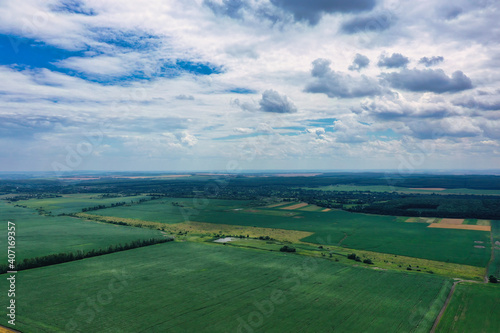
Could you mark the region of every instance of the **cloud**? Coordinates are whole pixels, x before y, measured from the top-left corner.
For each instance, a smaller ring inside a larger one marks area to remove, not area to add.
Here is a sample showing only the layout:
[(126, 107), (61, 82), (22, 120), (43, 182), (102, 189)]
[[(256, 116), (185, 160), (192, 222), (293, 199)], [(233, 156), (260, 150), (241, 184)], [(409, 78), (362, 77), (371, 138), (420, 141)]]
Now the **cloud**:
[(184, 145), (190, 147), (192, 147), (197, 144), (198, 140), (195, 136), (191, 134), (187, 131), (183, 131), (178, 137), (179, 141)]
[(397, 68), (404, 67), (409, 63), (409, 59), (401, 54), (399, 53), (394, 53), (389, 57), (383, 55), (382, 54), (377, 64), (380, 67), (393, 68)]
[(459, 98), (453, 101), (454, 105), (465, 107), (471, 109), (477, 109), (487, 111), (500, 111), (500, 100), (499, 96), (495, 95), (489, 96), (482, 96), (482, 99), (478, 99), (473, 97), (465, 97)]
[(362, 74), (360, 77), (353, 77), (347, 74), (333, 71), (330, 67), (332, 61), (325, 59), (316, 59), (313, 63), (313, 68), (311, 71), (314, 81), (308, 84), (304, 91), (311, 93), (323, 93), (332, 98), (352, 98), (378, 95), (382, 92), (381, 88), (377, 81)]
[(103, 56), (98, 56), (94, 57), (71, 57), (60, 61), (55, 64), (59, 67), (67, 68), (75, 70), (84, 73), (94, 75), (103, 75), (116, 76), (120, 76), (128, 73), (129, 69), (119, 57)]
[(262, 98), (259, 102), (260, 107), (260, 111), (275, 113), (293, 113), (297, 112), (297, 109), (293, 102), (288, 99), (286, 95), (281, 95), (277, 92), (273, 90), (267, 90), (262, 94)]
[(191, 101), (195, 99), (194, 96), (190, 95), (181, 94), (176, 96), (175, 95), (175, 99), (180, 100), (187, 100)]
[(375, 32), (380, 32), (388, 29), (396, 23), (397, 17), (392, 12), (386, 11), (384, 12), (371, 14), (366, 16), (358, 16), (344, 22), (341, 26), (341, 32), (348, 34), (366, 33)]
[(312, 25), (316, 25), (321, 19), (324, 14), (339, 13), (355, 13), (372, 10), (376, 4), (376, 0), (338, 0), (334, 1), (322, 0), (309, 0), (306, 2), (302, 0), (271, 0), (271, 3), (276, 6), (293, 15), (295, 21), (305, 21)]
[(444, 61), (444, 57), (440, 56), (434, 56), (429, 58), (427, 57), (423, 57), (419, 60), (419, 64), (422, 64), (426, 66), (427, 67), (433, 66)]
[(249, 7), (248, 1), (242, 0), (223, 0), (221, 4), (211, 0), (203, 0), (203, 4), (209, 8), (217, 15), (223, 15), (228, 16), (235, 19), (239, 19), (242, 18), (243, 12), (244, 9)]
[(379, 120), (389, 121), (396, 120), (408, 122), (413, 120), (421, 121), (421, 119), (432, 118), (439, 119), (458, 114), (452, 105), (443, 101), (435, 100), (426, 100), (423, 96), (420, 100), (414, 101), (409, 101), (400, 94), (396, 93), (394, 94), (377, 97), (373, 100), (362, 103), (360, 109), (353, 108), (353, 112), (358, 113), (366, 112), (368, 116), (373, 117)]
[(415, 69), (410, 70), (404, 69), (399, 72), (388, 73), (384, 73), (380, 76), (393, 87), (399, 89), (403, 89), (416, 92), (423, 92), (425, 91), (439, 93), (464, 91), (462, 90), (472, 89), (472, 81), (461, 71), (455, 71), (450, 78), (445, 74), (443, 70), (439, 69), (434, 70), (430, 69), (421, 70)]
[(368, 57), (365, 56), (358, 53), (357, 53), (353, 61), (352, 65), (351, 65), (347, 68), (352, 71), (359, 71), (364, 68), (365, 68), (369, 65), (370, 61)]

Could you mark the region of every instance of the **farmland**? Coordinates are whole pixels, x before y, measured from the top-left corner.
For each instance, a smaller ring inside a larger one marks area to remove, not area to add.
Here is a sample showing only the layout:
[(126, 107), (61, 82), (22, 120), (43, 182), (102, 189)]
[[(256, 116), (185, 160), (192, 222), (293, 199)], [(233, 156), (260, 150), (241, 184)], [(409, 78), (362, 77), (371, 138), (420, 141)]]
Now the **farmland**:
[[(9, 221), (16, 223), (17, 235), (17, 260), (69, 251), (72, 252), (103, 248), (121, 243), (126, 243), (135, 240), (161, 236), (160, 231), (144, 229), (89, 222), (70, 217), (41, 216), (35, 210), (12, 206), (0, 200), (0, 220)], [(6, 238), (2, 237), (0, 241), (0, 247), (5, 249), (7, 245)], [(7, 251), (2, 251), (0, 255), (3, 265), (6, 261)]]
[(486, 190), (478, 189), (456, 188), (422, 188), (412, 187), (414, 188), (383, 185), (330, 185), (313, 188), (307, 187), (303, 188), (305, 189), (328, 191), (360, 191), (383, 192), (391, 192), (393, 191), (403, 193), (413, 193), (424, 194), (428, 193), (449, 194), (461, 194), (465, 195), (469, 194), (478, 195), (500, 195), (500, 190)]
[[(489, 233), (483, 231), (444, 229), (428, 229), (427, 224), (413, 223), (402, 223), (395, 217), (353, 213), (337, 210), (325, 212), (313, 212), (307, 211), (293, 203), (287, 206), (251, 208), (251, 201), (210, 200), (198, 210), (192, 200), (171, 199), (148, 202), (128, 207), (109, 208), (92, 212), (94, 214), (168, 223), (181, 222), (185, 220), (218, 224), (247, 226), (314, 232), (302, 241), (326, 245), (341, 245), (350, 248), (386, 253), (475, 266), (485, 267), (490, 257), (490, 242)], [(475, 248), (476, 241), (483, 242), (485, 248)], [(173, 206), (168, 202), (182, 202), (182, 207)], [(295, 210), (288, 208), (295, 206)]]
[[(276, 177), (234, 178), (231, 183), (220, 182), (219, 192), (206, 184), (208, 176), (143, 178), (139, 175), (127, 179), (89, 178), (52, 183), (43, 181), (15, 183), (0, 193), (0, 218), (16, 223), (17, 260), (57, 253), (64, 259), (66, 254), (97, 249), (110, 249), (97, 255), (44, 264), (19, 271), (17, 281), (18, 327), (21, 331), (114, 332), (156, 331), (231, 332), (331, 331), (348, 332), (429, 332), (450, 293), (452, 282), (459, 280), (476, 281), (475, 287), (499, 288), (484, 283), (489, 274), (500, 276), (500, 223), (496, 214), (498, 198), (487, 196), (379, 192), (300, 190), (309, 181), (324, 186), (328, 177)], [(485, 307), (499, 298), (494, 290), (487, 299), (484, 289), (468, 289), (466, 282), (460, 282), (438, 329), (444, 331), (464, 331), (493, 315)], [(153, 237), (175, 241), (164, 244), (145, 243), (141, 248), (124, 248), (119, 245)], [(420, 180), (410, 183), (413, 190), (425, 187), (444, 191), (447, 180), (433, 186)], [(476, 322), (470, 323), (471, 308), (457, 307), (457, 303), (478, 305)], [(491, 319), (485, 327), (485, 331), (498, 329), (498, 323)], [(0, 279), (0, 289), (5, 287), (6, 279)], [(398, 215), (379, 213), (399, 211)]]
[(53, 215), (66, 214), (79, 212), (84, 208), (92, 207), (94, 206), (103, 205), (108, 207), (115, 203), (124, 202), (128, 203), (132, 202), (136, 202), (141, 199), (150, 198), (146, 196), (120, 196), (104, 197), (99, 194), (67, 194), (56, 198), (21, 200), (18, 204), (34, 209), (39, 209), (43, 212), (49, 213)]
[[(451, 286), (451, 281), (437, 276), (379, 271), (357, 267), (347, 267), (328, 260), (305, 258), (300, 256), (232, 248), (223, 246), (176, 242), (143, 248), (18, 273), (18, 289), (23, 291), (17, 298), (19, 318), (16, 328), (31, 331), (129, 331), (210, 332), (245, 331), (245, 327), (259, 331), (327, 331), (333, 329), (340, 331), (404, 332), (427, 332), (440, 309)], [(0, 286), (4, 290), (6, 281), (2, 279)], [(5, 324), (7, 319), (1, 318), (1, 323)], [(295, 320), (289, 320), (291, 313)]]
[(491, 222), (492, 226), (493, 254), (493, 259), (490, 263), (489, 267), (488, 276), (493, 275), (497, 277), (500, 277), (500, 221), (493, 221)]
[(438, 325), (436, 332), (440, 333), (451, 332), (474, 332), (497, 333), (500, 326), (500, 316), (498, 316), (498, 305), (500, 302), (500, 289), (498, 286), (490, 285), (470, 284), (462, 283), (457, 285), (455, 292), (450, 303)]

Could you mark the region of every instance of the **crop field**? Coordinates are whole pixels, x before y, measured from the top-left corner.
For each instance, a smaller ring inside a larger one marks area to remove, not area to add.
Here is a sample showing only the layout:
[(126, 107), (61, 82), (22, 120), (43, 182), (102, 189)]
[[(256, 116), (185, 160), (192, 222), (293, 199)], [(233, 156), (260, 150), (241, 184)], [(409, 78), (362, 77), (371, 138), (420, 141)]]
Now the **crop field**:
[(500, 317), (498, 314), (498, 306), (500, 303), (500, 287), (495, 285), (469, 284), (458, 284), (450, 303), (440, 321), (436, 331), (440, 333), (455, 332), (476, 332), (495, 333), (500, 332)]
[[(129, 207), (119, 207), (93, 211), (92, 214), (128, 218), (165, 223), (192, 221), (209, 223), (304, 231), (315, 233), (302, 241), (326, 245), (340, 245), (350, 248), (414, 257), (481, 267), (486, 267), (491, 255), (489, 233), (485, 231), (427, 228), (427, 223), (401, 223), (399, 218), (391, 216), (371, 215), (334, 210), (326, 212), (312, 212), (296, 210), (283, 210), (282, 207), (268, 208), (263, 207), (251, 208), (249, 201), (209, 200), (206, 206), (196, 210), (192, 199), (166, 199), (147, 202)], [(459, 227), (484, 228), (490, 228), (485, 226), (463, 225)], [(475, 241), (483, 242), (484, 248), (477, 248)], [(183, 207), (172, 206), (171, 202), (179, 202)], [(288, 215), (283, 213), (293, 213)]]
[(164, 199), (149, 201), (137, 205), (129, 206), (123, 206), (104, 209), (90, 212), (93, 214), (107, 216), (122, 217), (164, 223), (178, 223), (188, 221), (200, 221), (198, 217), (202, 211), (212, 210), (219, 211), (224, 211), (234, 209), (242, 209), (250, 207), (250, 201), (232, 200), (223, 200), (188, 198), (164, 198)]
[(491, 221), (492, 230), (493, 246), (493, 257), (494, 257), (490, 264), (489, 269), (488, 275), (493, 275), (500, 279), (500, 221), (496, 220), (495, 221)]
[(359, 185), (329, 185), (331, 186), (309, 187), (303, 187), (303, 189), (329, 191), (344, 191), (348, 192), (355, 191), (387, 192), (414, 193), (420, 193), (424, 194), (426, 193), (449, 194), (462, 194), (485, 195), (500, 195), (500, 190), (473, 189), (459, 188), (458, 189), (454, 188), (446, 189), (448, 188), (413, 188), (384, 185), (372, 185), (374, 186), (366, 185), (367, 186)]
[[(6, 227), (6, 222), (10, 221), (16, 223), (16, 257), (18, 261), (23, 259), (69, 251), (97, 249), (141, 239), (162, 236), (159, 231), (91, 222), (86, 222), (80, 219), (70, 217), (42, 216), (33, 210), (14, 206), (0, 200), (0, 219)], [(7, 238), (3, 236), (0, 240), (0, 248), (7, 249)], [(7, 251), (1, 251), (0, 257), (1, 263), (6, 263)]]
[[(18, 272), (17, 289), (21, 290), (16, 299), (18, 317), (16, 328), (22, 331), (38, 331), (95, 332), (108, 331), (153, 332), (270, 332), (299, 331), (324, 332), (333, 330), (341, 332), (428, 332), (451, 287), (451, 280), (437, 276), (376, 270), (359, 267), (348, 267), (328, 260), (308, 258), (303, 256), (187, 242), (177, 242), (157, 245), (46, 267)], [(7, 280), (1, 278), (0, 288), (7, 289)], [(6, 325), (6, 317), (2, 316), (0, 322)]]
[(29, 208), (38, 209), (42, 208), (45, 212), (49, 212), (53, 215), (66, 214), (80, 212), (82, 209), (99, 205), (104, 205), (109, 206), (114, 203), (123, 202), (129, 203), (133, 200), (135, 202), (143, 198), (150, 198), (145, 196), (137, 196), (104, 198), (100, 198), (100, 194), (66, 194), (61, 197), (55, 198), (39, 199), (21, 200), (15, 203), (16, 204), (26, 206)]

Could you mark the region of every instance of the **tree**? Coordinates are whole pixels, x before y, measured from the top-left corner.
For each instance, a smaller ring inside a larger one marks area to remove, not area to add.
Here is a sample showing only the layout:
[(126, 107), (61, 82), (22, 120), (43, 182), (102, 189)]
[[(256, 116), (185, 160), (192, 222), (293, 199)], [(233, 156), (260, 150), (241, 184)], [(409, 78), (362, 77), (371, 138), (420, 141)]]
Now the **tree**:
[(282, 252), (296, 252), (296, 249), (292, 247), (290, 247), (286, 245), (280, 248), (281, 253)]
[(372, 260), (370, 259), (366, 259), (362, 261), (364, 262), (362, 263), (369, 264), (373, 264)]
[(498, 280), (495, 276), (491, 275), (489, 277), (489, 282), (492, 283), (498, 283)]

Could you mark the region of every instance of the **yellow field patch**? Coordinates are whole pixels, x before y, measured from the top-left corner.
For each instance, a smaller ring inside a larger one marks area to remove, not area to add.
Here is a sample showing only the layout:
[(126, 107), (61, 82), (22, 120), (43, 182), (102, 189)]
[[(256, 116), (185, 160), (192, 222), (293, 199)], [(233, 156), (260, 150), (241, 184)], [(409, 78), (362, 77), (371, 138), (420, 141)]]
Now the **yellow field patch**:
[(436, 218), (417, 217), (412, 217), (407, 219), (406, 218), (405, 222), (412, 223), (426, 223), (430, 224), (431, 223), (435, 223), (436, 219)]
[(421, 190), (436, 191), (443, 191), (447, 189), (445, 188), (411, 188), (409, 189), (416, 190)]
[(491, 231), (491, 226), (468, 225), (456, 225), (450, 224), (434, 223), (427, 226), (430, 228), (440, 228), (449, 229), (468, 230), (489, 231)]
[(314, 205), (309, 205), (304, 207), (298, 210), (302, 211), (306, 211), (313, 212), (322, 210), (322, 208), (318, 206)]
[(297, 204), (281, 208), (279, 209), (288, 210), (293, 210), (298, 209), (309, 205), (306, 203), (299, 203)]
[(479, 220), (479, 218), (477, 221), (477, 225), (482, 226), (491, 226), (491, 220)]
[(273, 205), (268, 205), (267, 208), (272, 208), (282, 206), (286, 204), (288, 204), (288, 202), (280, 202), (282, 203), (271, 204)]
[(464, 219), (458, 219), (448, 218), (444, 218), (438, 223), (446, 225), (461, 225), (464, 221)]
[(331, 208), (328, 208), (321, 210), (321, 212), (327, 212), (331, 211)]

